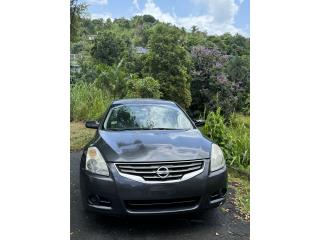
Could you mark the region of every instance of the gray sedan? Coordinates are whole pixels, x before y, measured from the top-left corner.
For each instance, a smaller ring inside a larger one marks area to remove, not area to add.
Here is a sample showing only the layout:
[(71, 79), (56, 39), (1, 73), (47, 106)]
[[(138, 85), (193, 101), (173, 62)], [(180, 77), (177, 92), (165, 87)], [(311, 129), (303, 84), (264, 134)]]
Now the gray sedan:
[(204, 125), (203, 121), (193, 121), (178, 104), (170, 101), (151, 99), (126, 99), (114, 101), (99, 122), (95, 121), (86, 121), (86, 127), (97, 129), (95, 136), (84, 149), (80, 166), (80, 181), (82, 201), (85, 208), (96, 212), (117, 215), (155, 215), (197, 211), (213, 207), (217, 207), (224, 203), (227, 190), (227, 170), (223, 154), (219, 146), (215, 144), (201, 134), (197, 127)]

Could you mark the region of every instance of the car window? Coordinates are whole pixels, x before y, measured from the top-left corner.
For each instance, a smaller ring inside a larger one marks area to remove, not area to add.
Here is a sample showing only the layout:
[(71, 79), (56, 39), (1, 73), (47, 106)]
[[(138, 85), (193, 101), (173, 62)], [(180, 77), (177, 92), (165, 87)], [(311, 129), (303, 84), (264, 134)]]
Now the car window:
[(189, 129), (193, 128), (193, 126), (188, 118), (182, 110), (175, 106), (148, 104), (129, 104), (125, 105), (117, 106), (111, 109), (104, 123), (104, 128), (111, 130), (121, 130), (142, 129), (146, 130), (153, 129)]

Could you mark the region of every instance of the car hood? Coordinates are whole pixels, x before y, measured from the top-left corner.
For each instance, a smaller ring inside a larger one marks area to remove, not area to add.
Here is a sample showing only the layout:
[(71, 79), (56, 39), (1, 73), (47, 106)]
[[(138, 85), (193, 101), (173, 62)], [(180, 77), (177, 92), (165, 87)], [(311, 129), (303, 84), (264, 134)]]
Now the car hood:
[(191, 130), (169, 130), (125, 131), (107, 131), (99, 130), (99, 137), (95, 144), (100, 150), (105, 159), (110, 162), (141, 162), (164, 161), (187, 160), (210, 158), (211, 143), (209, 140), (202, 136), (201, 132), (195, 128)]

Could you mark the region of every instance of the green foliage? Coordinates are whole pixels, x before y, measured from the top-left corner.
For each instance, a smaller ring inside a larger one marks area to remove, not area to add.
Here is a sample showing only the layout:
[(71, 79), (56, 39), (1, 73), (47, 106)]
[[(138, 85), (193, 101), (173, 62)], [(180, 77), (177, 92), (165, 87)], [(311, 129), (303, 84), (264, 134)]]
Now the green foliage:
[(84, 36), (89, 35), (94, 35), (103, 30), (105, 26), (104, 20), (102, 19), (91, 19), (85, 18), (83, 19), (82, 20), (82, 33)]
[(248, 129), (250, 128), (250, 117), (242, 114), (237, 113), (233, 113), (228, 120), (228, 124), (230, 127), (235, 128), (244, 127)]
[(247, 113), (249, 108), (248, 103), (248, 99), (250, 88), (250, 81), (249, 83), (250, 74), (249, 57), (245, 55), (243, 56), (234, 56), (228, 55), (215, 46), (211, 47), (207, 47), (203, 45), (199, 45), (191, 47), (191, 54), (194, 65), (194, 68), (191, 74), (192, 79), (191, 83), (192, 97), (193, 101), (190, 108), (195, 114), (199, 114), (206, 106), (209, 110), (213, 111), (220, 107), (221, 107), (223, 115), (228, 116), (233, 112), (242, 112)]
[(245, 114), (250, 115), (250, 95), (251, 94), (247, 93), (244, 98), (244, 102), (243, 105), (241, 113), (242, 112)]
[(228, 165), (233, 166), (240, 169), (245, 169), (249, 167), (250, 163), (250, 134), (249, 127), (250, 129), (249, 117), (237, 114), (233, 114), (229, 119), (228, 123), (227, 125), (224, 118), (221, 114), (221, 110), (219, 107), (216, 112), (211, 112), (207, 115), (206, 123), (203, 129), (203, 133), (209, 137), (210, 139), (221, 147), (224, 153), (224, 156)]
[(225, 121), (223, 116), (221, 114), (221, 109), (219, 108), (214, 112), (210, 112), (207, 117), (206, 122), (206, 123), (203, 129), (205, 134), (215, 143), (221, 147), (224, 153), (224, 155), (227, 161), (231, 158), (231, 144), (230, 137), (227, 126), (225, 125)]
[(235, 56), (231, 58), (226, 67), (225, 71), (229, 81), (231, 82), (236, 90), (233, 94), (233, 95), (237, 97), (235, 103), (233, 104), (235, 109), (235, 111), (241, 111), (245, 113), (247, 113), (250, 106), (249, 107), (249, 103), (250, 81), (250, 63), (249, 56), (244, 55), (246, 56)]
[(78, 61), (81, 67), (81, 71), (80, 74), (76, 74), (76, 81), (81, 81), (86, 82), (93, 83), (95, 80), (99, 75), (99, 73), (98, 66), (94, 65), (91, 59), (92, 58), (84, 58)]
[(240, 56), (249, 55), (250, 53), (250, 43), (249, 39), (242, 36), (238, 34), (234, 35), (234, 36), (229, 33), (226, 33), (220, 36), (213, 35), (215, 36), (209, 36), (208, 38), (208, 42), (212, 42), (213, 43), (223, 51), (227, 54), (231, 56)]
[(73, 54), (77, 54), (81, 53), (84, 49), (85, 42), (83, 41), (77, 41), (79, 42), (71, 43), (71, 51)]
[[(208, 116), (204, 132), (215, 142), (222, 147), (229, 165), (246, 168), (250, 165), (249, 148), (249, 127), (243, 115), (233, 115), (232, 113), (250, 114), (250, 39), (237, 34), (210, 35), (201, 31), (194, 25), (190, 31), (168, 24), (161, 23), (151, 15), (135, 16), (131, 19), (95, 19), (83, 18), (84, 9), (78, 8), (77, 12), (73, 12), (76, 20), (73, 25), (76, 29), (71, 45), (71, 53), (77, 56), (73, 66), (80, 66), (81, 70), (72, 72), (71, 104), (72, 108), (71, 119), (80, 120), (97, 116), (105, 111), (107, 103), (114, 99), (128, 97), (140, 97), (161, 98), (175, 101), (188, 110), (194, 118), (202, 114)], [(137, 47), (147, 48), (147, 54), (136, 51)]]
[(80, 28), (81, 18), (85, 14), (87, 7), (87, 5), (82, 3), (78, 3), (78, 0), (70, 0), (70, 34), (71, 42), (76, 41), (78, 38)]
[(190, 55), (182, 45), (181, 42), (183, 39), (183, 32), (178, 28), (169, 25), (167, 24), (159, 23), (152, 27), (148, 43), (149, 52), (146, 58), (144, 72), (149, 75), (158, 80), (160, 84), (160, 89), (163, 94), (163, 98), (175, 101), (185, 108), (189, 107), (191, 103), (190, 82), (190, 69), (192, 65)]
[(149, 29), (155, 24), (157, 23), (157, 21), (153, 16), (149, 15), (144, 15), (142, 16), (134, 16), (131, 21), (131, 23), (133, 30), (133, 36), (132, 36), (134, 44), (138, 46), (143, 46), (145, 47), (147, 45), (150, 33)]
[(123, 53), (126, 47), (126, 45), (123, 39), (117, 34), (111, 31), (105, 31), (107, 32), (103, 32), (99, 33), (94, 42), (94, 44), (91, 50), (91, 53), (94, 58), (100, 62), (108, 65), (112, 65), (120, 61), (121, 56)]
[(186, 46), (189, 52), (192, 48), (194, 46), (201, 45), (205, 45), (208, 43), (207, 38), (207, 34), (200, 31), (198, 29), (196, 26), (192, 26), (191, 31), (191, 33), (187, 34), (186, 41)]
[(105, 111), (108, 106), (111, 102), (111, 99), (106, 92), (96, 87), (95, 84), (91, 83), (81, 82), (81, 81), (71, 86), (70, 98), (71, 104), (70, 109), (71, 107), (71, 121), (79, 121), (91, 119), (98, 119)]
[(239, 171), (234, 171), (230, 168), (228, 171), (228, 187), (229, 187), (235, 191), (235, 193), (234, 197), (232, 197), (231, 201), (234, 202), (240, 213), (240, 217), (244, 219), (245, 220), (249, 220), (250, 218), (250, 182), (248, 178), (240, 174)]
[(224, 114), (227, 112), (232, 112), (234, 97), (231, 92), (230, 83), (223, 71), (224, 68), (229, 57), (222, 52), (216, 47), (207, 47), (200, 45), (192, 46), (191, 54), (194, 65), (193, 71), (191, 72), (192, 82), (191, 80), (192, 97), (193, 101), (190, 109), (197, 115), (204, 110), (204, 108), (212, 111), (220, 107), (222, 108)]
[(142, 16), (143, 22), (147, 23), (151, 23), (152, 24), (156, 22), (157, 20), (151, 15), (144, 15)]
[[(72, 74), (72, 83), (79, 81), (92, 82), (96, 81), (99, 87), (105, 86), (115, 99), (125, 96), (128, 76), (134, 75), (141, 79), (150, 76), (159, 81), (162, 98), (175, 101), (188, 110), (196, 117), (206, 109), (210, 111), (216, 111), (219, 106), (223, 115), (227, 117), (234, 112), (250, 113), (249, 95), (250, 63), (249, 56), (250, 40), (238, 34), (209, 35), (205, 32), (200, 31), (198, 27), (193, 26), (191, 32), (184, 29), (160, 22), (150, 15), (134, 16), (131, 20), (122, 18), (113, 20), (79, 18), (78, 30), (80, 34), (78, 39), (72, 43), (71, 50), (73, 54), (77, 54), (81, 57), (76, 64), (80, 65), (81, 72)], [(123, 60), (120, 71), (117, 75), (121, 82), (117, 84), (111, 78), (109, 73), (115, 68), (122, 58)], [(135, 47), (143, 47), (148, 49), (148, 53), (138, 53)]]
[(157, 98), (157, 99), (161, 97), (160, 85), (157, 80), (151, 77), (139, 78), (137, 78), (133, 76), (128, 82), (128, 89), (127, 96), (125, 97), (132, 98)]
[(126, 94), (126, 88), (128, 75), (122, 68), (123, 59), (116, 65), (109, 66), (102, 64), (98, 65), (98, 69), (100, 73), (98, 77), (95, 82), (101, 89), (110, 93), (113, 99), (119, 98), (123, 98)]
[(230, 165), (240, 166), (244, 168), (247, 168), (250, 164), (250, 121), (248, 116), (245, 116), (237, 114), (234, 114), (230, 117), (229, 130), (230, 137), (232, 141), (232, 157), (230, 163)]

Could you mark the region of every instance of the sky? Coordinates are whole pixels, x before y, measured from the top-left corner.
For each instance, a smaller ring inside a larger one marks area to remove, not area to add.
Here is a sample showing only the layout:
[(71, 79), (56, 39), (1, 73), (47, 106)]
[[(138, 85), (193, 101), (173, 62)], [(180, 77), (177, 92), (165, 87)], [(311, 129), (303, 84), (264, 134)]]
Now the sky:
[(82, 0), (78, 1), (88, 4), (88, 13), (91, 18), (109, 18), (113, 19), (123, 17), (129, 19), (136, 15), (150, 14), (160, 21), (170, 23), (180, 27), (184, 27), (189, 31), (194, 24), (202, 31), (206, 31), (209, 35), (216, 34), (220, 35), (227, 32), (234, 34), (238, 33), (249, 38), (250, 34), (250, 4), (249, 0)]

